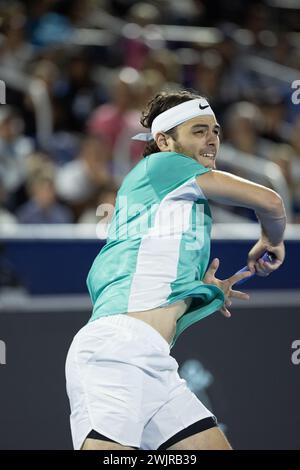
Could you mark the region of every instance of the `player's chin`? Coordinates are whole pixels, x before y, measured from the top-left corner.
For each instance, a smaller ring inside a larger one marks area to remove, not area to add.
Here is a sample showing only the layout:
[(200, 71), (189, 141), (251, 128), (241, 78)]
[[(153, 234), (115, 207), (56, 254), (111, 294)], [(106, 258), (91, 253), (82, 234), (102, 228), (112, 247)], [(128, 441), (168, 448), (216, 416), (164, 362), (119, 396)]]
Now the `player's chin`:
[(204, 166), (207, 168), (216, 169), (216, 164), (215, 160), (209, 159), (209, 161), (204, 163)]
[(202, 165), (207, 168), (217, 169), (216, 168), (216, 158), (203, 157), (202, 155), (195, 155), (194, 158)]

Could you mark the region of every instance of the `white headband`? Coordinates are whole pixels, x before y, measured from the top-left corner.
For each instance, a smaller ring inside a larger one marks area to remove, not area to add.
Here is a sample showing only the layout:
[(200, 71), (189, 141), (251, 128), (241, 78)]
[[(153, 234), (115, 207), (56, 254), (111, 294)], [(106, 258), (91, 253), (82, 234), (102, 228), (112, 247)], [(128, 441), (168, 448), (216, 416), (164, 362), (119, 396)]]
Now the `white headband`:
[(180, 124), (193, 118), (199, 116), (210, 115), (215, 116), (208, 102), (203, 98), (198, 98), (191, 100), (187, 101), (173, 107), (165, 111), (160, 114), (153, 120), (151, 128), (151, 132), (147, 133), (140, 133), (131, 138), (134, 140), (149, 141), (155, 138), (155, 136), (159, 131), (165, 132), (175, 127)]

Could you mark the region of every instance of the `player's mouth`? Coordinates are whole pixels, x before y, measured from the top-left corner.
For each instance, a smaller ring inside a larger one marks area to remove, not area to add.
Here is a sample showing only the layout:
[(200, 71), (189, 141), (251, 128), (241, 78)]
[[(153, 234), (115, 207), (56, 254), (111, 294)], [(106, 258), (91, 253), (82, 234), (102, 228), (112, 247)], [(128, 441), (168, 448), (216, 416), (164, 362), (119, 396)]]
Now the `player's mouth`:
[(205, 158), (210, 158), (208, 159), (215, 160), (216, 158), (216, 153), (214, 152), (203, 152), (199, 155)]

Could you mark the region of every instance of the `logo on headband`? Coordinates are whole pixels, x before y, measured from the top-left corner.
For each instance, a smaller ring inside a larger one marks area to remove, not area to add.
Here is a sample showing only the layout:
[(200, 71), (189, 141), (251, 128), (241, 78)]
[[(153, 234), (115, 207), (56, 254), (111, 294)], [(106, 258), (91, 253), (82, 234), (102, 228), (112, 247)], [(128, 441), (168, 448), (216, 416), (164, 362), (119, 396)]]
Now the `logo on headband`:
[(202, 111), (203, 110), (209, 107), (209, 105), (201, 105), (201, 103), (199, 103), (199, 107)]

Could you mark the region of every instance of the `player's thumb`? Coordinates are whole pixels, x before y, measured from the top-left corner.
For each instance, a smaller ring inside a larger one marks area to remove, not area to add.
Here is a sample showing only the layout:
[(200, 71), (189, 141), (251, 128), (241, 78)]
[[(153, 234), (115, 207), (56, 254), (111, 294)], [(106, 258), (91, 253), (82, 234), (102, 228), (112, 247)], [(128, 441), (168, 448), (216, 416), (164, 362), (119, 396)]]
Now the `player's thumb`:
[(209, 269), (209, 273), (212, 275), (214, 275), (218, 269), (220, 263), (218, 258), (214, 258), (210, 265)]
[(249, 262), (248, 260), (247, 266), (250, 272), (253, 274), (256, 272), (255, 267), (255, 260), (250, 260)]

